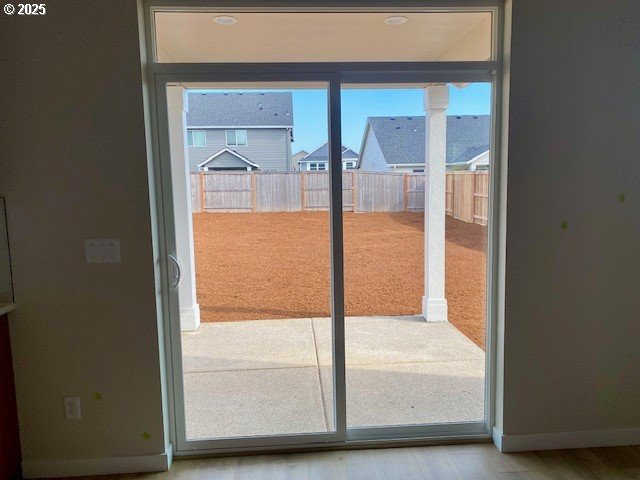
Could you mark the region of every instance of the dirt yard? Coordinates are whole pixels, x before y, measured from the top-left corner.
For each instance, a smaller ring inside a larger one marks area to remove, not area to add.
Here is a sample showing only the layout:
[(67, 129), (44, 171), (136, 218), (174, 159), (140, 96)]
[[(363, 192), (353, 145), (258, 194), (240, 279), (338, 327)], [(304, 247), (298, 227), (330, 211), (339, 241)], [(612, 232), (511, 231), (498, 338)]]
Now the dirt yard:
[[(266, 319), (330, 316), (329, 257), (329, 225), (327, 212), (295, 212), (291, 213), (200, 213), (194, 215), (194, 226), (197, 294), (203, 322)], [(420, 313), (423, 290), (423, 213), (360, 213), (344, 212), (345, 259), (345, 299), (347, 316), (402, 315)], [(447, 217), (446, 230), (446, 295), (449, 307), (449, 321), (483, 349), (485, 341), (486, 228)]]

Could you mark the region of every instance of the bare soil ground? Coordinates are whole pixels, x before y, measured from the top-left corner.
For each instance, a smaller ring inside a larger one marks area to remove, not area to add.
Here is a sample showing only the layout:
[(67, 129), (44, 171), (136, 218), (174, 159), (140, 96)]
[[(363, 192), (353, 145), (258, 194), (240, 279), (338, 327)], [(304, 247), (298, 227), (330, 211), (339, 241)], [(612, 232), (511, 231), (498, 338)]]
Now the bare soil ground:
[[(194, 228), (197, 295), (203, 321), (208, 322), (330, 316), (329, 257), (329, 218), (327, 212), (294, 212), (290, 213), (200, 213), (194, 215)], [(423, 292), (424, 220), (422, 213), (360, 213), (344, 212), (345, 262), (345, 307), (347, 316), (404, 315), (420, 313)], [(446, 217), (446, 297), (448, 301), (450, 322), (483, 349), (485, 342), (486, 253), (487, 228)]]

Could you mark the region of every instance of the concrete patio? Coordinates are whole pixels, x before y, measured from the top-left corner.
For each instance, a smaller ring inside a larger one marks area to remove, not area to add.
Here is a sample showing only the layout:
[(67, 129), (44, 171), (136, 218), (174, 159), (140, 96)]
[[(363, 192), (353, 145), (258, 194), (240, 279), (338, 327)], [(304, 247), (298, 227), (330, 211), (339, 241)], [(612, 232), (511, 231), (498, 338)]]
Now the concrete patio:
[[(187, 438), (210, 438), (318, 432), (333, 430), (333, 402), (331, 366), (331, 326), (329, 318), (305, 318), (299, 319), (204, 323), (196, 331), (182, 333)], [(351, 317), (346, 319), (347, 423), (349, 427), (475, 421), (483, 419), (485, 353), (447, 322), (428, 323), (420, 316), (397, 317)]]

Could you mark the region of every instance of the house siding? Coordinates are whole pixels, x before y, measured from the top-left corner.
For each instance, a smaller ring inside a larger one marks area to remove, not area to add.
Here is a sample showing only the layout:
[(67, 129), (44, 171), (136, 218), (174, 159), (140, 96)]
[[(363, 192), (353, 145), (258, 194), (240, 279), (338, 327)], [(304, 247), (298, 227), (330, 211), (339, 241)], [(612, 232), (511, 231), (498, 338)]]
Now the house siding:
[(373, 131), (371, 128), (367, 128), (367, 134), (366, 134), (360, 166), (360, 170), (365, 171), (388, 172), (392, 170), (387, 164), (381, 149)]
[(325, 160), (314, 160), (310, 161), (304, 160), (306, 161), (302, 161), (299, 163), (299, 167), (301, 171), (310, 171), (310, 163), (326, 163), (327, 165), (327, 170), (328, 168), (328, 162)]
[(399, 167), (391, 169), (389, 170), (391, 171), (399, 173), (419, 173), (414, 171), (417, 170), (422, 170), (424, 171), (425, 166), (422, 164), (418, 164), (414, 166), (407, 166)]
[[(311, 161), (304, 160), (299, 163), (299, 169), (302, 171), (310, 171), (310, 163), (323, 163), (327, 164), (327, 169), (329, 161), (325, 160), (309, 160)], [(357, 158), (343, 158), (342, 163), (342, 169), (347, 170), (346, 166), (346, 162), (357, 162)]]
[(251, 166), (245, 162), (241, 159), (234, 155), (228, 152), (224, 152), (205, 165), (205, 167), (228, 168), (246, 168)]
[[(290, 154), (290, 143), (289, 128), (265, 128), (263, 129), (247, 129), (247, 146), (226, 146), (226, 129), (206, 129), (206, 135), (207, 145), (203, 147), (188, 146), (188, 158), (190, 171), (198, 171), (197, 165), (203, 162), (208, 158), (223, 149), (228, 148), (237, 152), (259, 166), (259, 170), (276, 170), (287, 171)], [(203, 130), (197, 128), (191, 130)]]
[(490, 162), (490, 151), (487, 150), (473, 159), (467, 163), (459, 163), (447, 164), (447, 169), (452, 170), (458, 171), (465, 170), (474, 171), (478, 169), (482, 169), (484, 167), (488, 167)]
[(488, 167), (490, 163), (490, 153), (491, 152), (487, 151), (476, 157), (473, 161), (470, 162), (469, 166), (469, 170), (475, 171), (476, 169), (484, 167)]
[(291, 142), (292, 135), (291, 133), (291, 129), (287, 129), (286, 131), (285, 129), (285, 145), (286, 151), (285, 166), (284, 170), (289, 170), (287, 171), (293, 170), (290, 160), (292, 155)]
[(299, 168), (299, 162), (309, 153), (303, 150), (291, 156), (291, 169), (294, 170), (298, 170)]

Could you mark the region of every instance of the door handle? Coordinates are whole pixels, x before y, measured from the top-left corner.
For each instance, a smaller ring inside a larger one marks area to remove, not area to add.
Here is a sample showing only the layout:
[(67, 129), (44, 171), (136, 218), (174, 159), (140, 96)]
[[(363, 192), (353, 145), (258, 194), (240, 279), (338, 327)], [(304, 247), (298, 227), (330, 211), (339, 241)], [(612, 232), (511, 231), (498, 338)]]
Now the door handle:
[(174, 281), (170, 285), (171, 289), (176, 289), (181, 281), (181, 269), (178, 260), (172, 253), (168, 253), (167, 256), (169, 260), (173, 263), (175, 268), (174, 273), (172, 277)]

